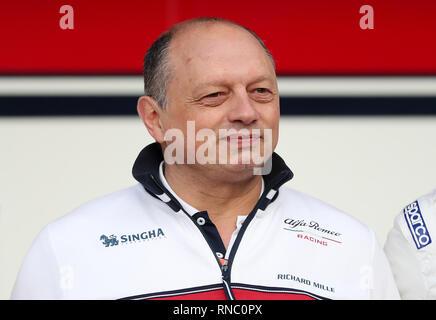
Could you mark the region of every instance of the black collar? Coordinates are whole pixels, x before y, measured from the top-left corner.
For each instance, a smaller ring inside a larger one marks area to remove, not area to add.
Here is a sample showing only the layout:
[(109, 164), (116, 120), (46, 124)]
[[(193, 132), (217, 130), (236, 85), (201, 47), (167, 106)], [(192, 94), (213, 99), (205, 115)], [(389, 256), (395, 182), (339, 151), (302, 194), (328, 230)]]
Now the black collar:
[[(147, 192), (154, 197), (166, 202), (176, 213), (184, 209), (174, 196), (164, 187), (159, 174), (159, 168), (160, 164), (163, 160), (163, 156), (161, 146), (156, 142), (145, 147), (138, 156), (133, 166), (132, 173), (135, 179), (140, 182)], [(275, 200), (278, 194), (278, 190), (283, 184), (292, 179), (293, 174), (284, 161), (278, 154), (273, 153), (272, 158), (272, 169), (270, 173), (263, 176), (264, 182), (264, 190), (258, 204), (258, 208), (265, 210), (270, 203)], [(273, 197), (269, 197), (271, 190), (274, 190)]]

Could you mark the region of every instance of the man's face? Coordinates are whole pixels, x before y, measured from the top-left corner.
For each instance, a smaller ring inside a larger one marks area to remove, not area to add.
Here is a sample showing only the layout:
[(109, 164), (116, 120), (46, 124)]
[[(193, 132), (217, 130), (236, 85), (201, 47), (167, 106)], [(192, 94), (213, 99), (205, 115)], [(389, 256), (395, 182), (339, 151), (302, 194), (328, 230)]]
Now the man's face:
[[(279, 97), (275, 72), (271, 62), (263, 49), (256, 39), (246, 31), (238, 27), (221, 23), (219, 24), (198, 24), (180, 32), (171, 42), (169, 58), (171, 74), (167, 92), (169, 104), (160, 117), (165, 130), (176, 128), (183, 132), (185, 139), (185, 156), (189, 149), (187, 122), (195, 125), (195, 134), (204, 129), (209, 129), (216, 134), (216, 140), (207, 138), (208, 143), (213, 143), (219, 155), (219, 143), (224, 141), (228, 142), (227, 162), (230, 163), (230, 156), (236, 152), (239, 158), (239, 164), (223, 164), (220, 159), (220, 169), (234, 172), (253, 167), (253, 163), (241, 165), (241, 157), (256, 145), (263, 151), (266, 140), (265, 129), (270, 129), (271, 141), (267, 141), (273, 151), (278, 141)], [(245, 134), (237, 140), (231, 140), (229, 129), (241, 130), (245, 128)], [(194, 142), (196, 150), (205, 143), (206, 139)], [(232, 143), (236, 148), (231, 149)], [(166, 146), (172, 143), (166, 142)], [(227, 132), (227, 136), (222, 135)]]

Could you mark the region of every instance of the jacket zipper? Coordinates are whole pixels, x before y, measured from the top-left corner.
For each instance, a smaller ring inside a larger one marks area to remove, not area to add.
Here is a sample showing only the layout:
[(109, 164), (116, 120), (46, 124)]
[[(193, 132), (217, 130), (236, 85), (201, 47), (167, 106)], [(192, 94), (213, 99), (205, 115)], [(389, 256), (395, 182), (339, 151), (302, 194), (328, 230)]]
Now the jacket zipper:
[(233, 293), (230, 286), (230, 277), (228, 265), (228, 261), (224, 264), (221, 263), (214, 250), (212, 245), (203, 231), (197, 224), (193, 218), (182, 208), (182, 210), (191, 220), (196, 226), (201, 233), (203, 237), (207, 243), (220, 269), (223, 286), (224, 291), (227, 299), (230, 300), (235, 300)]
[[(253, 219), (257, 212), (260, 207), (261, 202), (265, 199), (268, 192), (272, 187), (265, 189), (263, 194), (253, 209), (249, 214), (243, 223), (233, 244), (230, 251), (229, 258), (226, 265), (225, 264), (225, 269), (222, 269), (223, 277), (223, 281), (225, 285), (228, 285), (229, 289), (229, 295), (231, 300), (235, 300), (234, 299), (233, 293), (230, 286), (231, 280), (231, 270), (234, 259), (240, 243), (246, 230)], [(272, 185), (280, 187), (289, 177), (288, 173), (284, 174), (281, 174), (276, 177), (274, 183)], [(277, 193), (278, 193), (278, 188), (276, 189)]]
[[(228, 300), (234, 300), (234, 296), (231, 290), (230, 283), (230, 276), (228, 268), (228, 262), (222, 265), (215, 252), (212, 245), (208, 239), (204, 232), (198, 225), (192, 216), (188, 214), (180, 204), (180, 208), (185, 214), (194, 224), (201, 233), (203, 237), (207, 243), (220, 269), (224, 292)], [(164, 193), (177, 203), (178, 203), (167, 189), (151, 175), (151, 179), (164, 191)]]
[[(257, 203), (253, 210), (250, 212), (239, 231), (235, 241), (232, 246), (229, 256), (229, 258), (226, 264), (221, 264), (210, 242), (202, 229), (198, 225), (194, 220), (184, 209), (179, 203), (180, 208), (196, 226), (203, 236), (208, 245), (211, 250), (214, 257), (220, 269), (221, 273), (223, 286), (226, 296), (228, 300), (235, 300), (230, 284), (231, 284), (231, 269), (234, 257), (244, 234), (249, 224), (254, 217), (256, 213), (259, 208), (261, 201), (265, 198), (267, 194), (264, 189), (264, 193)], [(177, 202), (174, 198), (170, 192), (154, 179), (153, 175), (151, 175), (152, 178), (172, 200)], [(276, 183), (281, 180), (285, 180), (287, 175), (283, 176), (283, 175), (276, 178)]]

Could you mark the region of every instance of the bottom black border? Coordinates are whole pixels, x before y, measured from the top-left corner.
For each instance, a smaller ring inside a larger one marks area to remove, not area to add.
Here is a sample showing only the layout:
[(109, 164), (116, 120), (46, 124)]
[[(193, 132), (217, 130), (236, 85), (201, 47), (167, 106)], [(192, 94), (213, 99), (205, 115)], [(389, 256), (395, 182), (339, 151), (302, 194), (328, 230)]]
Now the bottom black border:
[[(385, 311), (390, 317), (400, 314), (404, 316), (409, 312), (415, 314), (419, 309), (419, 315), (425, 315), (425, 311), (434, 312), (435, 301), (361, 301), (349, 300), (335, 301), (331, 300), (315, 301), (210, 301), (189, 301), (185, 300), (171, 301), (127, 301), (120, 300), (116, 301), (0, 301), (0, 306), (5, 315), (10, 311), (10, 315), (15, 317), (28, 314), (33, 317), (40, 315), (46, 318), (52, 317), (57, 319), (61, 317), (96, 317), (108, 319), (150, 319), (155, 320), (200, 319), (251, 319), (255, 320), (266, 319), (309, 319), (316, 318), (320, 319), (341, 318), (348, 319), (357, 317), (372, 318), (383, 316)], [(199, 314), (179, 314), (180, 307), (194, 308), (207, 307), (208, 310), (203, 317)], [(219, 306), (223, 306), (222, 310), (227, 309), (226, 313), (218, 313)], [(232, 315), (228, 310), (236, 311)], [(240, 311), (246, 310), (245, 315)], [(249, 309), (250, 304), (253, 308)]]

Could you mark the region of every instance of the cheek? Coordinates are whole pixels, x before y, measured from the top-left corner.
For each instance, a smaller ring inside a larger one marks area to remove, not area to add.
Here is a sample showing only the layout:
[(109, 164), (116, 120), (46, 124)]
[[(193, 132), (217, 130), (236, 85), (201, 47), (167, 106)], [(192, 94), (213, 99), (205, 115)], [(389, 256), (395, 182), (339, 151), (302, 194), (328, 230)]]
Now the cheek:
[(223, 122), (225, 117), (221, 110), (217, 108), (210, 108), (208, 109), (198, 110), (190, 115), (190, 119), (194, 121), (195, 125), (196, 131), (203, 129), (210, 129), (215, 131), (222, 127)]
[[(169, 123), (173, 129), (180, 131), (183, 138), (184, 148), (186, 150), (193, 147), (196, 149), (205, 142), (211, 144), (215, 141), (218, 141), (218, 130), (221, 124), (221, 117), (218, 112), (208, 112), (197, 110), (196, 112), (192, 112), (185, 110), (186, 112), (182, 114), (173, 114)], [(209, 138), (210, 135), (215, 136), (215, 140)]]
[(268, 108), (264, 108), (261, 113), (261, 117), (264, 123), (265, 128), (268, 128), (273, 130), (273, 132), (279, 131), (278, 130), (280, 116), (280, 112), (278, 106), (274, 105), (270, 105), (272, 106), (268, 106)]
[(274, 150), (276, 146), (278, 141), (279, 127), (280, 113), (279, 109), (277, 105), (272, 105), (268, 107), (270, 108), (265, 108), (263, 114), (262, 112), (261, 117), (263, 124), (264, 129), (269, 129), (271, 130), (272, 146), (272, 150)]

